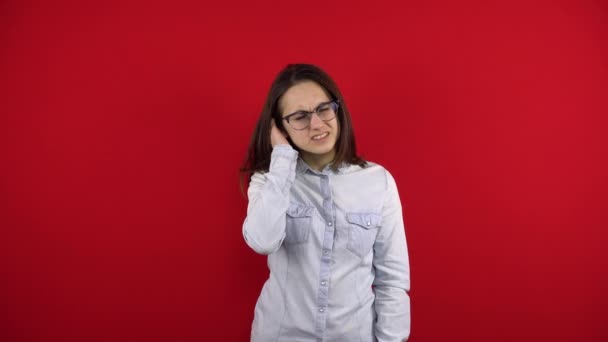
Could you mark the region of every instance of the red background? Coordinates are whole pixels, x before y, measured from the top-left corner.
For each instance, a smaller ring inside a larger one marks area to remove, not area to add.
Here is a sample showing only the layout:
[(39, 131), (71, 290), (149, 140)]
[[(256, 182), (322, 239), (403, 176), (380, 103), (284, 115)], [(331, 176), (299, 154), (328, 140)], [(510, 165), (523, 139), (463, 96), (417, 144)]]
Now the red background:
[(352, 112), (359, 148), (364, 157), (387, 167), (397, 180), (403, 204), (411, 261), (412, 341), (608, 341), (608, 241), (606, 130), (608, 107), (608, 5), (603, 1), (404, 1), (363, 3), (315, 1), (231, 2), (130, 2), (4, 1), (0, 5), (0, 341), (248, 341), (255, 300), (267, 275), (265, 258), (248, 249), (240, 233), (247, 203), (238, 190), (238, 171), (269, 85), (277, 72), (289, 62), (315, 62), (336, 79)]

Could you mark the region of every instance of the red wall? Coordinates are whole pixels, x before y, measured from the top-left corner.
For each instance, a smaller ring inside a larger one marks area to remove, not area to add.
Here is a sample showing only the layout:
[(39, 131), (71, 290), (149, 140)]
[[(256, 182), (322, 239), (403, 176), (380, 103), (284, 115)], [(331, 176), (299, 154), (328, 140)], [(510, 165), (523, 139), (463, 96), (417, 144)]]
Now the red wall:
[(188, 3), (134, 2), (2, 1), (0, 7), (0, 341), (248, 341), (255, 300), (267, 275), (265, 259), (247, 248), (240, 233), (247, 203), (238, 190), (238, 170), (268, 87), (278, 71), (289, 62), (312, 62), (326, 69), (341, 86), (352, 114), (361, 154), (387, 167), (397, 180), (403, 203), (411, 261), (412, 341), (608, 341), (608, 240), (607, 128), (608, 100), (608, 5), (603, 1), (430, 1), (387, 3), (313, 2), (275, 1), (272, 6), (251, 2)]

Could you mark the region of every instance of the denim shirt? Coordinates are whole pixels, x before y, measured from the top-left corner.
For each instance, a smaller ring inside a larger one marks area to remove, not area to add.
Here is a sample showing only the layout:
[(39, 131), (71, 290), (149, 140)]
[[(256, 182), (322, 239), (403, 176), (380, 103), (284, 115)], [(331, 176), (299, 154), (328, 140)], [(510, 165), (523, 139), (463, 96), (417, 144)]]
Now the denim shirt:
[(410, 333), (410, 305), (408, 293), (410, 286), (409, 260), (401, 204), (395, 180), (387, 170), (372, 161), (364, 168), (358, 165), (343, 164), (336, 173), (327, 166), (320, 172), (310, 168), (290, 145), (283, 144), (273, 147), (269, 172), (253, 174), (249, 187), (247, 216), (243, 224), (243, 234), (246, 242), (254, 251), (268, 256), (269, 277), (265, 283), (255, 306), (251, 337), (251, 342), (286, 341), (293, 342), (316, 341), (381, 342), (406, 341)]

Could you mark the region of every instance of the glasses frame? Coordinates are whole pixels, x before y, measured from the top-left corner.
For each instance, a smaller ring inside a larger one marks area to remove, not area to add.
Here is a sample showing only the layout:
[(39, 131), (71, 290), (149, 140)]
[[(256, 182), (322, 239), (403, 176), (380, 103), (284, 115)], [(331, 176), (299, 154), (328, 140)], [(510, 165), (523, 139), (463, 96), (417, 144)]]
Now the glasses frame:
[[(304, 114), (308, 115), (311, 120), (313, 114), (317, 114), (322, 121), (327, 122), (333, 120), (337, 116), (340, 105), (340, 100), (333, 100), (321, 103), (312, 111), (308, 111), (300, 110), (282, 117), (282, 120), (286, 121), (292, 129), (297, 130), (304, 130), (310, 127), (310, 119), (308, 124), (306, 127), (298, 129), (293, 127), (289, 121), (290, 118), (296, 115), (300, 114)], [(331, 105), (330, 106), (334, 112), (334, 116), (330, 119), (324, 120), (319, 116), (319, 112), (320, 108), (327, 105)]]

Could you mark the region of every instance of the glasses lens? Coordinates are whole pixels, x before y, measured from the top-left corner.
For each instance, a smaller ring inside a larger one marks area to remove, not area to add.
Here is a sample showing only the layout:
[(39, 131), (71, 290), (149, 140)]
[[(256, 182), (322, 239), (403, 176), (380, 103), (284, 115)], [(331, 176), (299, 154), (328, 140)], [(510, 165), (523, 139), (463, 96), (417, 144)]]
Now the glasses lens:
[(331, 102), (320, 106), (317, 111), (317, 112), (319, 116), (322, 120), (327, 121), (332, 119), (335, 117), (337, 110), (337, 106), (336, 102)]
[(310, 115), (307, 114), (309, 113), (298, 113), (290, 117), (289, 122), (289, 123), (294, 129), (299, 130), (304, 129), (309, 126), (310, 122)]

